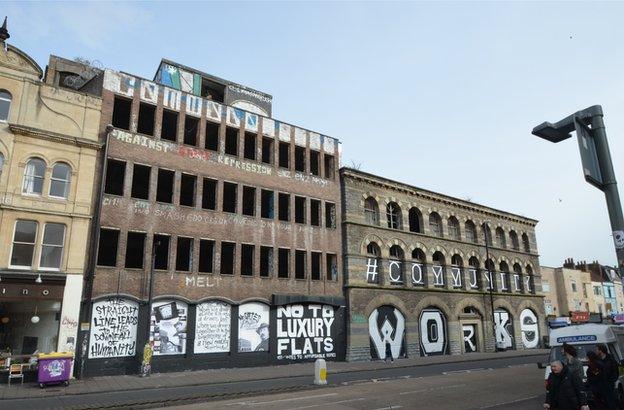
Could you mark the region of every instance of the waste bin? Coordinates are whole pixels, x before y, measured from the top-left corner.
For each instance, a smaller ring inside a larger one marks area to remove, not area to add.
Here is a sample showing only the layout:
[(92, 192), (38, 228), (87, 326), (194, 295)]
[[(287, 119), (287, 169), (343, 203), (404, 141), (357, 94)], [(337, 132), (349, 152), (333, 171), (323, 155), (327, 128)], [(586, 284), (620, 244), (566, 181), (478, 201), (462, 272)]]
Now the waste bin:
[(47, 354), (39, 354), (38, 361), (38, 382), (40, 387), (43, 387), (49, 384), (63, 384), (68, 385), (69, 383), (71, 367), (72, 367), (73, 355), (67, 352), (55, 352)]

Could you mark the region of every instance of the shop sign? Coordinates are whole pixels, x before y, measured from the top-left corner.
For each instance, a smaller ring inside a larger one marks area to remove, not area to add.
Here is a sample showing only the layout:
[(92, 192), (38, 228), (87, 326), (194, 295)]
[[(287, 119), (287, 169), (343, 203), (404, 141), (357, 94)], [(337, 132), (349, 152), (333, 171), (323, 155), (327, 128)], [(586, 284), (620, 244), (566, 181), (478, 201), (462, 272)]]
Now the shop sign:
[(584, 323), (589, 321), (590, 316), (589, 312), (581, 311), (577, 311), (575, 312), (571, 312), (571, 321), (577, 323)]
[(63, 295), (64, 285), (53, 285), (37, 284), (29, 285), (18, 283), (7, 283), (5, 284), (0, 284), (0, 296), (3, 298), (11, 298), (29, 300), (34, 299), (38, 299), (61, 300)]

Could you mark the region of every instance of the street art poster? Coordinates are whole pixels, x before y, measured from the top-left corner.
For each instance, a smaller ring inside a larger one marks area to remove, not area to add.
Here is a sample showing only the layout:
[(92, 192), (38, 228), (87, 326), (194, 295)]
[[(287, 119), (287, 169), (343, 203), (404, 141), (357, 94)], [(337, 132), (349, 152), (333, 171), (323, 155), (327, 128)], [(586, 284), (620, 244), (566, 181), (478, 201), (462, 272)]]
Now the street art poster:
[(398, 285), (403, 284), (403, 272), (402, 263), (391, 259), (388, 263), (388, 268), (390, 283), (394, 285)]
[(209, 353), (230, 352), (231, 321), (231, 306), (226, 303), (218, 301), (211, 301), (203, 303), (197, 305), (196, 310), (194, 353)]
[(136, 342), (139, 306), (137, 302), (120, 298), (114, 297), (98, 301), (93, 304), (90, 332), (88, 358), (106, 358), (134, 356), (136, 351)]
[(337, 355), (336, 351), (338, 326), (334, 307), (329, 305), (313, 304), (290, 304), (276, 307), (276, 348), (277, 360), (301, 360), (322, 358), (327, 359), (334, 359)]
[(500, 349), (506, 349), (513, 348), (513, 328), (512, 319), (510, 315), (506, 310), (502, 309), (498, 309), (494, 311), (495, 333), (496, 347)]
[(157, 356), (160, 355), (167, 355), (184, 354), (186, 351), (186, 340), (188, 308), (186, 303), (179, 301), (167, 300), (163, 301), (154, 302), (151, 309), (150, 334), (150, 341), (153, 341), (154, 346), (153, 354)]
[(367, 261), (367, 273), (366, 271), (367, 283), (379, 284), (378, 260), (377, 258), (368, 258)]
[(464, 351), (467, 353), (477, 352), (477, 346), (476, 325), (470, 324), (467, 325), (463, 325), (462, 328), (463, 335)]
[(371, 352), (372, 359), (379, 359), (384, 360), (389, 356), (394, 359), (406, 356), (405, 335), (405, 320), (403, 315), (396, 307), (389, 305), (383, 305), (374, 310), (369, 317), (369, 329)]
[(421, 310), (419, 321), (420, 344), (421, 348), (421, 355), (425, 356), (445, 354), (447, 351), (446, 321), (444, 315), (440, 310), (432, 308)]
[(520, 326), (521, 330), (522, 342), (525, 348), (530, 349), (537, 348), (539, 344), (539, 332), (538, 321), (536, 316), (534, 312), (530, 309), (524, 309), (520, 314)]
[(260, 352), (269, 350), (269, 314), (270, 310), (268, 305), (256, 302), (250, 302), (239, 306), (238, 317), (238, 352)]

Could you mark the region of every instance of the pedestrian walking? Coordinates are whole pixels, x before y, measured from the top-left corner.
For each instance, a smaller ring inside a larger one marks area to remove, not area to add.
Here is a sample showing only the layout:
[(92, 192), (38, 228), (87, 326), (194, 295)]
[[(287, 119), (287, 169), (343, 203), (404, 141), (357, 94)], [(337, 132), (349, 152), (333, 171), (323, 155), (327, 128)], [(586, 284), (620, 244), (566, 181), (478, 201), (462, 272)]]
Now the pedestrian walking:
[(603, 365), (601, 360), (600, 360), (595, 352), (589, 351), (587, 354), (588, 361), (587, 378), (587, 389), (591, 395), (591, 410), (603, 410), (607, 408), (605, 399), (606, 395), (605, 389), (607, 383)]
[(566, 360), (565, 364), (571, 374), (579, 379), (580, 383), (582, 384), (585, 375), (584, 372), (583, 365), (577, 357), (577, 351), (575, 347), (564, 342), (563, 349)]
[(604, 385), (605, 402), (607, 410), (617, 410), (617, 399), (615, 389), (615, 384), (619, 377), (619, 366), (618, 364), (611, 354), (609, 354), (607, 346), (603, 344), (598, 344), (595, 349), (595, 351), (604, 369), (605, 378), (603, 379)]
[(543, 405), (544, 409), (567, 410), (590, 410), (587, 404), (586, 397), (578, 377), (572, 375), (569, 370), (565, 367), (561, 361), (558, 360), (551, 362), (551, 373), (548, 378), (546, 399)]

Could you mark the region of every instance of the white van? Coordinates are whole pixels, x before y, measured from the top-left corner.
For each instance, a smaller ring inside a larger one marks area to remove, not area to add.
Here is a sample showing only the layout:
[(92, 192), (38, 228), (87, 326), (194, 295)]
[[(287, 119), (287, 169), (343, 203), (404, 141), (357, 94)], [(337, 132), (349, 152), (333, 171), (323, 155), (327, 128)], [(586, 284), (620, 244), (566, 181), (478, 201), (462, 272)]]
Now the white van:
[[(587, 352), (595, 350), (596, 345), (601, 344), (605, 344), (608, 348), (609, 352), (618, 363), (620, 367), (624, 365), (624, 326), (611, 325), (605, 324), (580, 324), (551, 330), (549, 335), (550, 351), (548, 363), (538, 363), (538, 367), (545, 368), (545, 380), (547, 380), (551, 372), (550, 364), (552, 361), (559, 360), (565, 362), (565, 357), (562, 346), (565, 343), (572, 345), (577, 349), (579, 360), (584, 363), (583, 370), (587, 372)], [(624, 405), (624, 372), (620, 371), (620, 376), (616, 384), (617, 393), (620, 406)]]

